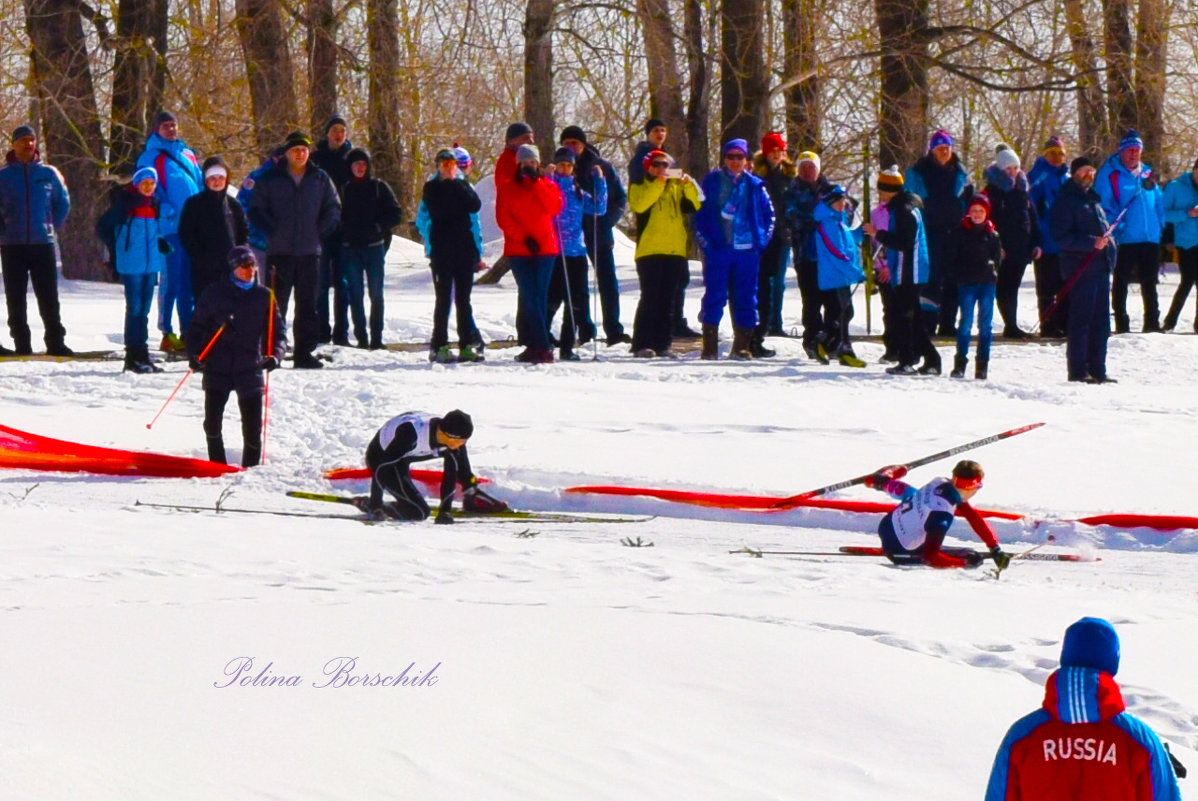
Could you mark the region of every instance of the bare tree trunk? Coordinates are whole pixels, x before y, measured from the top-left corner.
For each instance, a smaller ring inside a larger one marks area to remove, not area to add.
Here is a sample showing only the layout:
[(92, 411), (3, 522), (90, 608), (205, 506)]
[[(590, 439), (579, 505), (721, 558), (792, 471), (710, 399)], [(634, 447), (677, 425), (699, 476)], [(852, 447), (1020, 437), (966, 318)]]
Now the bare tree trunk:
[(326, 121), (337, 112), (337, 92), (338, 88), (336, 40), (338, 23), (334, 13), (333, 0), (308, 0), (307, 50), (308, 54), (311, 128), (314, 140), (318, 137)]
[(736, 137), (746, 139), (752, 150), (760, 138), (765, 119), (768, 94), (765, 73), (762, 24), (762, 0), (723, 0), (721, 7), (721, 112), (722, 142)]
[(924, 154), (928, 122), (927, 39), (927, 0), (875, 0), (880, 39), (882, 82), (880, 116), (881, 139), (879, 153), (880, 164), (908, 166)]
[(710, 162), (708, 126), (709, 117), (707, 64), (703, 40), (702, 0), (684, 0), (684, 38), (689, 76), (689, 95), (687, 106), (685, 129), (688, 145), (684, 160), (686, 172), (700, 180), (707, 173)]
[(169, 0), (146, 0), (152, 5), (150, 33), (152, 37), (155, 56), (149, 104), (151, 114), (164, 107), (167, 72), (166, 56), (168, 52)]
[(96, 150), (103, 141), (78, 0), (24, 0), (26, 28), (32, 48), (30, 82), (41, 109), (41, 139), (45, 158), (60, 170), (71, 194), (72, 209), (58, 237), (64, 275), (69, 278), (104, 279), (103, 246), (93, 232), (104, 192), (102, 154)]
[(1137, 127), (1136, 102), (1132, 80), (1132, 40), (1129, 22), (1129, 12), (1130, 0), (1104, 0), (1104, 35), (1107, 81), (1108, 116), (1110, 122), (1111, 138), (1108, 149), (1113, 148), (1119, 137), (1128, 129)]
[(236, 24), (245, 60), (250, 90), (256, 141), (260, 150), (265, 153), (282, 143), (287, 133), (297, 125), (299, 117), (293, 82), (290, 55), (280, 13), (278, 0), (237, 0)]
[(784, 75), (786, 80), (809, 75), (784, 93), (788, 141), (794, 151), (813, 150), (817, 152), (820, 148), (821, 109), (820, 84), (817, 74), (818, 62), (815, 45), (816, 22), (821, 18), (812, 0), (783, 0), (782, 9), (785, 46)]
[(412, 199), (402, 174), (402, 147), (397, 123), (399, 116), (399, 28), (397, 0), (367, 0), (366, 7), (370, 64), (369, 71), (368, 128), (373, 174), (393, 187), (406, 219), (412, 219), (406, 212), (412, 208)]
[(1078, 153), (1094, 158), (1109, 145), (1110, 131), (1101, 87), (1096, 45), (1088, 29), (1083, 0), (1065, 0), (1064, 10), (1072, 48), (1072, 62), (1078, 90), (1077, 95), (1079, 131)]
[(112, 172), (119, 175), (131, 175), (136, 159), (142, 148), (154, 110), (151, 104), (157, 55), (152, 42), (154, 5), (143, 0), (120, 0), (116, 25), (113, 87), (112, 91), (109, 164)]
[(553, 0), (528, 0), (523, 31), (525, 41), (524, 62), (524, 119), (533, 129), (538, 141), (549, 150), (541, 155), (547, 160), (552, 156), (553, 149), (552, 144), (556, 141), (552, 89), (552, 40)]
[(689, 151), (685, 116), (683, 110), (681, 80), (675, 54), (675, 37), (671, 19), (668, 0), (637, 0), (638, 14), (642, 22), (648, 70), (651, 114), (661, 119), (670, 130), (670, 147), (676, 154), (683, 154)]
[(1169, 20), (1169, 4), (1163, 0), (1140, 0), (1136, 45), (1135, 94), (1138, 126), (1145, 143), (1145, 159), (1154, 165), (1160, 175), (1168, 173), (1163, 147), (1164, 131), (1164, 97), (1166, 85), (1167, 45), (1167, 32)]

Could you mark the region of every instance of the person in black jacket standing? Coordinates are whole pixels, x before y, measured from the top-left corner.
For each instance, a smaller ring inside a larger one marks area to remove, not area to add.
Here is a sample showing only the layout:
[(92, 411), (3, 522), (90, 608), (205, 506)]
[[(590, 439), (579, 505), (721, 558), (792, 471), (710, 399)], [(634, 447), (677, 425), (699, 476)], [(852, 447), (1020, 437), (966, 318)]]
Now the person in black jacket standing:
[(1067, 360), (1069, 382), (1112, 383), (1106, 372), (1107, 343), (1110, 335), (1110, 276), (1115, 263), (1115, 247), (1108, 232), (1108, 222), (1098, 194), (1093, 188), (1096, 170), (1089, 158), (1079, 157), (1070, 164), (1071, 177), (1061, 189), (1049, 213), (1050, 234), (1060, 247), (1060, 267), (1065, 286), (1079, 274), (1069, 293)]
[[(261, 459), (264, 381), (263, 372), (277, 368), (287, 346), (282, 318), (269, 290), (255, 282), (256, 259), (247, 244), (230, 249), (227, 260), (231, 270), (225, 279), (208, 287), (198, 301), (186, 337), (190, 367), (202, 371), (205, 396), (204, 428), (210, 462), (227, 463), (222, 434), (223, 414), (230, 393), (236, 392), (241, 416), (243, 439), (242, 467), (256, 466)], [(211, 341), (212, 346), (202, 363), (198, 358)]]
[(274, 290), (280, 311), (285, 320), (293, 287), (296, 300), (293, 322), (294, 366), (300, 369), (320, 369), (323, 365), (313, 354), (318, 341), (318, 319), (316, 309), (318, 282), (318, 261), (322, 244), (340, 225), (340, 202), (332, 181), (327, 174), (309, 162), (311, 139), (299, 132), (294, 132), (287, 137), (285, 157), (256, 184), (248, 218), (267, 235), (268, 286)]
[(1021, 168), (1020, 158), (1007, 146), (998, 152), (994, 163), (986, 171), (987, 186), (984, 191), (990, 202), (992, 220), (1001, 238), (1004, 259), (999, 267), (996, 294), (998, 309), (1004, 323), (1003, 337), (1007, 339), (1026, 339), (1031, 335), (1017, 326), (1018, 293), (1028, 262), (1041, 257), (1040, 232), (1038, 218), (1027, 178)]
[[(336, 230), (322, 239), (322, 248), (318, 266), (318, 294), (317, 299), (318, 341), (322, 343), (332, 342), (339, 345), (348, 345), (348, 313), (350, 308), (348, 279), (341, 268), (341, 230)], [(348, 157), (353, 148), (348, 136), (348, 125), (344, 117), (334, 114), (325, 124), (325, 137), (318, 142), (311, 155), (311, 162), (328, 174), (338, 192), (351, 178)], [(333, 307), (330, 315), (329, 289), (333, 289)]]
[[(359, 348), (381, 349), (384, 310), (383, 289), (384, 256), (390, 243), (391, 229), (401, 221), (401, 210), (392, 190), (385, 182), (372, 176), (370, 154), (363, 149), (354, 148), (347, 157), (350, 168), (350, 179), (341, 186), (342, 207), (341, 252), (338, 262), (339, 273), (345, 280), (355, 336)], [(369, 341), (364, 304), (364, 292), (368, 288), (370, 300)]]
[(183, 205), (178, 227), (179, 239), (189, 258), (194, 296), (198, 299), (209, 285), (222, 281), (228, 275), (227, 256), (232, 247), (248, 243), (248, 227), (244, 211), (239, 203), (227, 194), (229, 172), (226, 164), (220, 156), (213, 156), (205, 160), (203, 166), (204, 190), (188, 199)]
[(456, 308), (457, 329), (459, 340), (459, 361), (481, 361), (483, 355), (473, 347), (473, 317), (470, 299), (475, 269), (481, 256), (476, 247), (471, 228), (471, 215), (480, 211), (481, 201), (469, 181), (459, 180), (456, 156), (452, 150), (444, 149), (437, 154), (437, 174), (423, 186), (422, 197), (431, 221), (430, 232), (431, 261), (435, 287), (434, 325), (430, 349), (430, 360), (444, 362), (454, 360), (449, 350), (447, 326), (451, 296)]

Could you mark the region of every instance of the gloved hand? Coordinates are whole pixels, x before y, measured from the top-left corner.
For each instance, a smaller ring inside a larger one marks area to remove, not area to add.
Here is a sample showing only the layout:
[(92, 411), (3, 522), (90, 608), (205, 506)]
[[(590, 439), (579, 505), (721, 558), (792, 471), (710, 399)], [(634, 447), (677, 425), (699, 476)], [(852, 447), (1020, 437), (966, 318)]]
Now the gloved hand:
[(454, 518), (451, 512), (448, 508), (441, 508), (434, 519), (434, 523), (438, 525), (454, 524)]
[(471, 486), (464, 491), (462, 505), (464, 510), (481, 513), (492, 514), (503, 512), (509, 509), (507, 504), (489, 495), (476, 486)]
[(1011, 556), (1003, 551), (1000, 546), (996, 545), (990, 549), (990, 553), (995, 563), (996, 567), (1000, 570), (1006, 569), (1009, 565), (1011, 561)]
[(262, 369), (268, 372), (275, 370), (281, 365), (277, 357), (273, 356), (268, 356), (261, 360), (258, 364), (259, 369)]
[(531, 254), (535, 255), (540, 252), (540, 246), (536, 239), (532, 236), (527, 236), (524, 241), (524, 243)]
[(961, 554), (961, 556), (969, 567), (976, 567), (984, 563), (985, 555), (978, 551), (968, 550)]
[(877, 473), (866, 478), (864, 482), (865, 486), (872, 489), (884, 489), (886, 485), (891, 479), (891, 477), (882, 473)]
[(1151, 191), (1155, 189), (1157, 185), (1157, 180), (1154, 172), (1149, 172), (1142, 180), (1142, 185), (1144, 189)]
[(193, 372), (199, 372), (202, 370), (203, 364), (198, 357), (190, 357), (188, 361), (189, 367)]
[(904, 465), (892, 465), (881, 468), (878, 473), (889, 476), (890, 478), (897, 479), (903, 478), (908, 472), (908, 468)]

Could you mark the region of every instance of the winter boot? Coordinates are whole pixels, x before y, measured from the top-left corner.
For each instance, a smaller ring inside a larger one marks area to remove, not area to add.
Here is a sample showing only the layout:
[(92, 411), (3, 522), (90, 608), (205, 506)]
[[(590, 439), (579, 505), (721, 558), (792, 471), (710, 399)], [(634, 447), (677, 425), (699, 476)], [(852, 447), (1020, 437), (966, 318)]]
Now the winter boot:
[(718, 327), (714, 325), (702, 324), (702, 346), (700, 359), (704, 360), (718, 360)]
[(865, 368), (866, 362), (858, 357), (851, 349), (842, 351), (838, 356), (838, 362), (843, 366), (847, 366), (855, 368)]
[(467, 344), (460, 347), (458, 361), (463, 362), (480, 362), (485, 360), (485, 357), (481, 351), (481, 349), (474, 345)]
[(749, 349), (753, 358), (767, 358), (776, 356), (776, 351), (772, 349), (765, 347), (764, 343), (765, 331), (765, 326), (759, 326), (752, 331)]
[(227, 464), (227, 461), (222, 437), (215, 437), (209, 436), (207, 440), (208, 460), (215, 463), (222, 464)]
[(963, 379), (968, 361), (967, 357), (957, 355), (959, 356), (954, 356), (954, 367), (950, 374), (950, 378)]
[(754, 359), (750, 344), (752, 334), (752, 330), (738, 327), (734, 327), (734, 337), (730, 352), (729, 358), (736, 360), (750, 360)]
[(138, 348), (139, 359), (147, 369), (144, 371), (150, 373), (160, 373), (164, 370), (154, 363), (150, 354), (148, 345), (143, 345)]
[(429, 358), (430, 362), (445, 364), (452, 363), (457, 360), (452, 353), (448, 345), (443, 345), (432, 351), (431, 350)]
[(243, 449), (242, 462), (242, 468), (258, 466), (261, 461), (261, 453), (262, 449), (260, 445), (252, 445), (246, 444)]
[(13, 350), (10, 349), (1, 344), (0, 345), (0, 356), (8, 356), (15, 355)]
[(983, 358), (979, 357), (976, 361), (975, 370), (975, 378), (979, 380), (986, 380), (988, 376), (988, 364), (989, 358)]

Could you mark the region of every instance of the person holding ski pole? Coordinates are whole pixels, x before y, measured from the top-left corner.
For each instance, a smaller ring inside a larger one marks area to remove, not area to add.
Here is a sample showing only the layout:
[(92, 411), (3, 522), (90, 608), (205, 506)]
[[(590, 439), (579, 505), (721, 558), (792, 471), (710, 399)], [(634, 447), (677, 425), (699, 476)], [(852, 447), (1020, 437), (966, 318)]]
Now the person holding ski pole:
[[(261, 458), (265, 378), (263, 373), (277, 368), (287, 346), (284, 324), (277, 304), (272, 303), (272, 291), (256, 282), (257, 260), (249, 245), (239, 245), (230, 250), (227, 257), (230, 272), (227, 278), (206, 288), (197, 303), (185, 338), (191, 370), (202, 371), (205, 396), (204, 430), (206, 435), (209, 461), (227, 464), (222, 433), (224, 410), (230, 394), (236, 391), (241, 418), (243, 437), (242, 467), (251, 467), (259, 464)], [(211, 341), (212, 346), (201, 361), (201, 355)]]
[[(1087, 157), (1079, 157), (1070, 164), (1071, 177), (1062, 188), (1050, 211), (1049, 225), (1052, 236), (1059, 246), (1061, 275), (1066, 281), (1054, 305), (1067, 294), (1070, 299), (1067, 324), (1067, 350), (1068, 380), (1073, 382), (1110, 383), (1106, 366), (1107, 344), (1110, 334), (1110, 275), (1115, 263), (1115, 247), (1111, 240), (1111, 233), (1099, 194), (1093, 189), (1097, 170)], [(1046, 314), (1051, 315), (1053, 307)]]
[(1060, 668), (1048, 677), (1041, 707), (1012, 724), (995, 757), (984, 801), (1054, 801), (1067, 798), (1084, 798), (1099, 801), (1181, 801), (1177, 778), (1187, 772), (1146, 723), (1128, 713), (1115, 677), (1120, 663), (1120, 643), (1114, 627), (1105, 619), (1085, 616), (1066, 628), (1060, 656)]
[(584, 218), (605, 215), (607, 205), (607, 184), (601, 165), (593, 164), (591, 180), (594, 194), (584, 189), (575, 175), (576, 155), (572, 149), (563, 146), (554, 153), (554, 171), (550, 176), (561, 192), (563, 199), (562, 211), (555, 217), (555, 226), (561, 248), (549, 284), (547, 320), (550, 324), (564, 300), (566, 304), (559, 341), (561, 361), (576, 361), (581, 359), (574, 351), (576, 330), (584, 326), (589, 300), (587, 283), (588, 260), (583, 228)]
[(907, 466), (899, 465), (882, 468), (864, 482), (866, 486), (883, 491), (902, 502), (879, 523), (878, 530), (884, 552), (891, 562), (901, 565), (924, 564), (935, 568), (977, 567), (983, 560), (985, 555), (971, 548), (942, 548), (943, 541), (957, 513), (965, 518), (979, 538), (987, 545), (997, 567), (1002, 570), (1010, 563), (1010, 557), (1001, 548), (991, 528), (968, 502), (982, 487), (984, 472), (978, 462), (963, 459), (953, 469), (951, 478), (938, 477), (918, 489), (899, 480), (907, 473)]
[[(410, 476), (411, 462), (442, 458), (444, 462), (439, 505), (434, 523), (453, 524), (452, 505), (455, 489), (459, 484), (463, 490), (462, 510), (485, 513), (496, 513), (508, 510), (507, 504), (483, 492), (471, 470), (466, 444), (474, 429), (470, 415), (456, 409), (440, 417), (420, 412), (406, 412), (391, 419), (374, 435), (366, 450), (366, 464), (371, 474), (371, 488), (366, 510), (378, 520), (423, 521), (433, 513)], [(384, 505), (384, 490), (396, 499)]]

